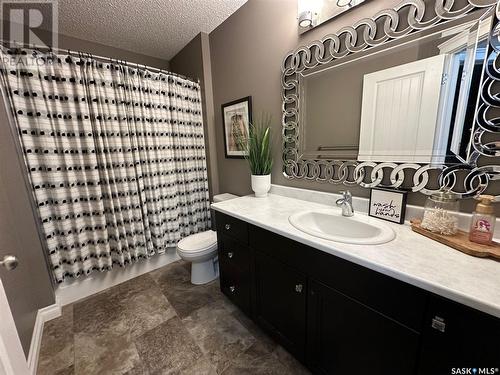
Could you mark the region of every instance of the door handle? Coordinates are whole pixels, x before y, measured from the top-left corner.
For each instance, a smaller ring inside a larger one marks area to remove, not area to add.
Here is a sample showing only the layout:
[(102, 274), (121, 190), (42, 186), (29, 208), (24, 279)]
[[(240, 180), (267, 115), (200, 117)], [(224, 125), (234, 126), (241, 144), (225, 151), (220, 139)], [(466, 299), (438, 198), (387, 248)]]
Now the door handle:
[(19, 262), (16, 256), (10, 255), (5, 255), (1, 261), (0, 259), (0, 265), (4, 267), (9, 271), (14, 269), (17, 267)]
[(303, 289), (303, 285), (302, 284), (299, 284), (295, 285), (295, 290), (297, 293), (301, 293)]

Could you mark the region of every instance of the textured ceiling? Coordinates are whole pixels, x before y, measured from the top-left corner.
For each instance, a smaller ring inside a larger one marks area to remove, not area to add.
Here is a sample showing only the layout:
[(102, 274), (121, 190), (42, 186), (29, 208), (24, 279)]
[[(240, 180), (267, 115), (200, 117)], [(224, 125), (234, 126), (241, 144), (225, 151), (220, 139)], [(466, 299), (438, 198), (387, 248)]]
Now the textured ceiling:
[(219, 25), (248, 0), (73, 0), (58, 0), (59, 33), (151, 56), (169, 60), (196, 35), (200, 32), (209, 33)]

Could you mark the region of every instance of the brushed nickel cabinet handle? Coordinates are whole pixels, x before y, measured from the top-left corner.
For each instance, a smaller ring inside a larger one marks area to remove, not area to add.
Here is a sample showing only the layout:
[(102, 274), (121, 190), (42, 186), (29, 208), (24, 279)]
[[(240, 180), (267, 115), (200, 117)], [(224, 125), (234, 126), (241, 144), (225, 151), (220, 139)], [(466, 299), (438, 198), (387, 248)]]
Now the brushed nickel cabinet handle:
[(303, 287), (303, 285), (302, 284), (299, 284), (295, 285), (295, 291), (298, 293), (302, 293)]
[(231, 293), (234, 293), (236, 289), (235, 286), (230, 286), (229, 289)]
[(233, 252), (228, 252), (227, 254), (228, 258), (232, 259), (234, 255)]
[(230, 224), (225, 224), (225, 228), (226, 230), (230, 230), (231, 226)]
[(446, 324), (443, 318), (438, 316), (436, 316), (432, 319), (431, 323), (431, 327), (436, 330), (440, 332), (444, 333), (446, 328)]

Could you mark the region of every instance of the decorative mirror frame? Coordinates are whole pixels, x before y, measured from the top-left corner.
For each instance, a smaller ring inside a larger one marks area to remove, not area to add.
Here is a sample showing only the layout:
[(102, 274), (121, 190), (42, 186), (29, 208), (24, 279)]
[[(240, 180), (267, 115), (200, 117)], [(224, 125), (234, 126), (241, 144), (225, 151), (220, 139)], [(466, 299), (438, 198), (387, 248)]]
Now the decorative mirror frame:
[[(405, 181), (405, 169), (412, 173), (411, 191), (429, 195), (441, 189), (453, 191), (463, 198), (477, 196), (486, 190), (490, 181), (500, 179), (500, 164), (488, 164), (493, 157), (500, 157), (500, 140), (496, 140), (500, 134), (500, 118), (491, 118), (490, 110), (494, 108), (500, 109), (500, 38), (500, 2), (495, 6), (496, 0), (465, 0), (462, 8), (456, 9), (456, 0), (436, 0), (432, 3), (426, 3), (422, 0), (404, 0), (393, 9), (382, 10), (372, 17), (359, 20), (354, 25), (342, 28), (335, 34), (330, 34), (306, 46), (302, 46), (287, 54), (284, 58), (281, 71), (282, 95), (282, 119), (283, 175), (289, 179), (302, 179), (335, 184), (358, 185), (367, 188), (377, 187), (400, 188)], [(476, 111), (474, 132), (472, 138), (473, 151), (467, 163), (433, 165), (429, 164), (401, 163), (344, 160), (306, 159), (299, 156), (299, 111), (299, 75), (303, 72), (407, 36), (449, 21), (456, 20), (479, 9), (491, 12), (492, 22), (486, 61), (482, 74), (480, 90)], [(408, 25), (398, 30), (401, 17), (406, 17)], [(482, 139), (493, 134), (495, 141), (487, 141)], [(463, 182), (462, 187), (458, 186), (457, 181)], [(383, 23), (383, 31), (377, 28)], [(496, 200), (500, 201), (500, 195), (496, 195)], [(391, 171), (386, 175), (385, 170)]]

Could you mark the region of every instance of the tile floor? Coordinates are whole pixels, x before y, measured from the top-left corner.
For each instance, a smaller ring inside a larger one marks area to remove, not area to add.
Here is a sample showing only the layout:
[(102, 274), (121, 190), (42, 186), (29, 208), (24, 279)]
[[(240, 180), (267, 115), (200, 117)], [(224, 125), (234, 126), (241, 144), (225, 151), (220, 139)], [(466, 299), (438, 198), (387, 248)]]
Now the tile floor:
[(179, 261), (160, 269), (136, 278), (63, 308), (62, 316), (47, 323), (43, 333), (38, 370), (38, 375), (95, 374), (208, 374), (309, 374), (306, 370), (284, 350), (262, 332), (220, 292), (218, 281), (202, 286), (195, 286), (190, 283), (189, 264)]

